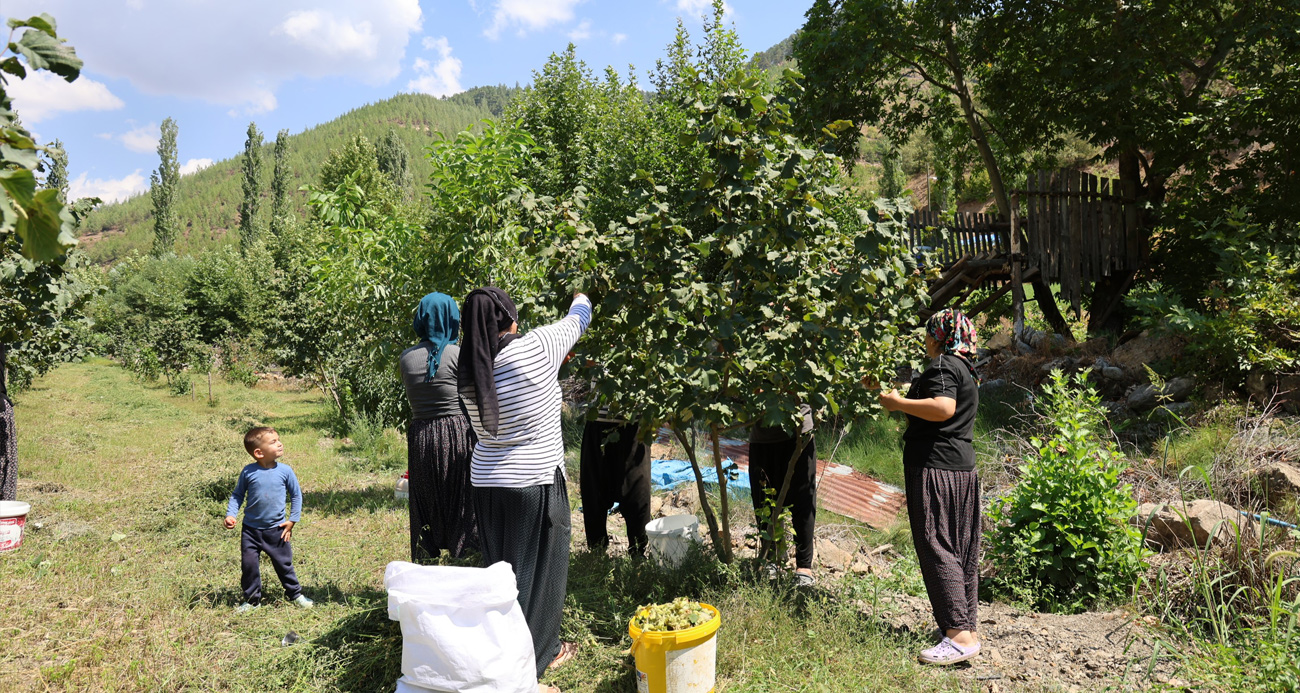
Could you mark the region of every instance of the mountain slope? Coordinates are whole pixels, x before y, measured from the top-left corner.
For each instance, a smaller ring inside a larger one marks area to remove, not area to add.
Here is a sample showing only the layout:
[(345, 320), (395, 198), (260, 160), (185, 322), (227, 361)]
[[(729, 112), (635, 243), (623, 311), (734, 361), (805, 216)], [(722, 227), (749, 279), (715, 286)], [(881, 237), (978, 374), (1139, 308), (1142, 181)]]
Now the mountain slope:
[[(357, 108), (335, 119), (289, 137), (289, 160), (292, 176), (290, 185), (300, 219), (305, 215), (306, 195), (297, 188), (315, 182), (320, 168), (332, 149), (340, 148), (353, 136), (360, 133), (376, 143), (390, 128), (396, 128), (408, 148), (414, 180), (421, 187), (430, 172), (423, 151), (437, 131), (450, 136), (480, 120), (499, 116), (516, 89), (502, 87), (481, 87), (444, 99), (421, 94), (400, 94), (389, 99)], [(241, 154), (181, 178), (176, 199), (177, 213), (183, 229), (176, 246), (177, 253), (188, 253), (223, 242), (227, 232), (238, 227), (242, 189)], [(84, 222), (81, 234), (84, 250), (97, 261), (111, 262), (134, 250), (147, 252), (153, 240), (152, 201), (147, 193), (96, 210)], [(265, 132), (263, 193), (269, 199), (275, 132)], [(266, 199), (263, 215), (270, 210)]]

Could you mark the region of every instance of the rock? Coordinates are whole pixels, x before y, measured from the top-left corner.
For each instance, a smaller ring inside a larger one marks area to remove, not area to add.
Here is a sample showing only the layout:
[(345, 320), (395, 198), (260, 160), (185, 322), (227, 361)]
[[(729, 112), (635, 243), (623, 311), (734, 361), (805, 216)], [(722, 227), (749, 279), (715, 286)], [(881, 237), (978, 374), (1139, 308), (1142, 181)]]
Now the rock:
[(853, 562), (854, 556), (829, 540), (818, 538), (815, 545), (817, 558), (826, 567), (839, 571), (846, 571)]
[(673, 502), (676, 507), (681, 508), (691, 513), (695, 513), (700, 507), (699, 494), (698, 489), (695, 484), (688, 483), (679, 488), (674, 494)]
[(1157, 388), (1154, 384), (1141, 385), (1134, 388), (1127, 398), (1128, 407), (1132, 410), (1138, 412), (1151, 410), (1162, 404), (1185, 401), (1195, 390), (1195, 380), (1189, 376), (1168, 381), (1163, 388)]
[(1056, 370), (1060, 370), (1066, 373), (1072, 372), (1077, 364), (1075, 360), (1067, 357), (1060, 357), (1047, 362), (1042, 365), (1039, 369), (1045, 374), (1049, 374)]
[(1121, 345), (1112, 352), (1111, 358), (1117, 365), (1136, 372), (1141, 372), (1143, 366), (1163, 360), (1175, 358), (1183, 353), (1183, 343), (1180, 339), (1170, 336), (1154, 336), (1147, 332), (1143, 332), (1139, 337)]
[(1194, 378), (1190, 377), (1179, 377), (1167, 382), (1162, 394), (1166, 397), (1175, 402), (1182, 402), (1188, 399), (1195, 391), (1196, 382)]
[(1107, 366), (1101, 369), (1102, 377), (1109, 380), (1117, 381), (1121, 380), (1125, 377), (1125, 373), (1123, 369), (1115, 366)]
[(1272, 397), (1276, 388), (1277, 380), (1276, 374), (1260, 366), (1255, 366), (1249, 372), (1246, 379), (1246, 388), (1249, 394), (1260, 400), (1267, 400)]
[(1023, 330), (1020, 336), (1020, 340), (1031, 347), (1037, 348), (1048, 338), (1046, 333), (1031, 327), (1026, 326)]
[(1096, 358), (1091, 367), (1095, 371), (1102, 371), (1111, 365), (1105, 358)]
[(985, 347), (991, 351), (999, 351), (1007, 349), (1011, 347), (1013, 343), (1013, 336), (1009, 330), (999, 330), (989, 339), (985, 342)]
[(664, 504), (664, 497), (657, 495), (652, 495), (650, 501), (650, 514), (652, 518), (661, 517), (660, 512)]
[(1226, 543), (1233, 534), (1241, 515), (1235, 508), (1222, 502), (1206, 499), (1200, 499), (1185, 503), (1163, 504), (1145, 503), (1139, 506), (1132, 523), (1139, 527), (1146, 526), (1146, 541), (1167, 548), (1172, 548), (1196, 545), (1204, 548), (1208, 542), (1217, 545)]
[(1277, 508), (1289, 498), (1300, 500), (1300, 469), (1292, 465), (1278, 462), (1266, 465), (1255, 470), (1252, 475), (1259, 486), (1266, 496), (1269, 508)]
[(1029, 355), (1034, 353), (1034, 348), (1024, 342), (1016, 342), (1015, 346), (1018, 352), (1023, 355)]
[(1007, 381), (1004, 379), (993, 379), (980, 384), (979, 389), (981, 393), (994, 391), (1002, 389), (1007, 385)]

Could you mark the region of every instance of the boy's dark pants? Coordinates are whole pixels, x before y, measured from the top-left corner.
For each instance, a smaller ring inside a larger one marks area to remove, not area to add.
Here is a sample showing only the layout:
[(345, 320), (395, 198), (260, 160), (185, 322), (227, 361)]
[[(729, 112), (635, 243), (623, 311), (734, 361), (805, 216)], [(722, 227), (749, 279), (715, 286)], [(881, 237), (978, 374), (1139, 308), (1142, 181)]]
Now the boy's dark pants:
[(296, 599), (302, 592), (292, 565), (292, 545), (281, 538), (283, 530), (280, 526), (262, 530), (254, 529), (244, 524), (241, 535), (241, 552), (242, 584), (244, 599), (247, 603), (258, 604), (261, 598), (261, 579), (259, 561), (259, 552), (265, 552), (271, 560), (276, 573), (284, 589), (286, 598), (290, 600)]

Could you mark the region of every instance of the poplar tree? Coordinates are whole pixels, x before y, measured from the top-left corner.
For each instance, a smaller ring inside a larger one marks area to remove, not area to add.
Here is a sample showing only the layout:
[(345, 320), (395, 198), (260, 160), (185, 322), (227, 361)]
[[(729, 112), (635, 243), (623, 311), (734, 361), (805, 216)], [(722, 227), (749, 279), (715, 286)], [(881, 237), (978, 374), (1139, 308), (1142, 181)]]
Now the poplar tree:
[(409, 169), (409, 153), (395, 128), (390, 128), (377, 147), (377, 156), (379, 168), (393, 183), (402, 193), (404, 197), (408, 194), (413, 181), (412, 175)]
[(280, 237), (289, 222), (289, 179), (290, 173), (287, 157), (289, 130), (285, 129), (278, 132), (274, 149), (274, 165), (272, 185), (272, 214), (270, 222), (270, 229), (273, 236)]
[(154, 224), (154, 240), (152, 251), (153, 256), (160, 256), (172, 251), (179, 232), (179, 225), (174, 208), (179, 172), (177, 160), (177, 139), (178, 129), (174, 120), (170, 117), (162, 121), (159, 144), (157, 150), (160, 160), (159, 168), (151, 174), (151, 194), (153, 202)]
[(905, 178), (900, 165), (900, 157), (896, 149), (891, 147), (882, 153), (882, 166), (880, 184), (880, 196), (889, 199), (902, 198), (905, 188)]
[(49, 171), (46, 177), (45, 188), (58, 191), (60, 199), (66, 200), (69, 186), (67, 173), (68, 157), (63, 144), (60, 140), (56, 139), (48, 145), (47, 149), (49, 162)]
[(258, 239), (261, 230), (257, 220), (261, 205), (260, 192), (260, 182), (262, 166), (261, 153), (264, 138), (254, 122), (250, 122), (245, 143), (243, 166), (244, 177), (243, 182), (243, 190), (244, 198), (240, 208), (241, 250), (246, 252)]

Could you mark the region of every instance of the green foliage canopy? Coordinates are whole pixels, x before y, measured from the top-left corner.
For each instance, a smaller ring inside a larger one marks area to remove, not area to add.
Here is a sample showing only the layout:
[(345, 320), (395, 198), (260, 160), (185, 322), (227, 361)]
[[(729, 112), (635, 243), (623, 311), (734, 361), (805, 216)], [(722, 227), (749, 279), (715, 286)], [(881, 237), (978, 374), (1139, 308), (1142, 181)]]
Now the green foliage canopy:
[[(832, 412), (864, 410), (871, 405), (858, 381), (864, 376), (880, 377), (902, 359), (907, 326), (923, 294), (923, 279), (909, 258), (899, 211), (883, 201), (874, 211), (859, 210), (837, 185), (837, 157), (797, 137), (790, 107), (798, 91), (797, 73), (786, 72), (782, 93), (770, 93), (760, 74), (743, 69), (713, 82), (692, 68), (681, 81), (687, 129), (679, 136), (702, 147), (705, 165), (692, 184), (676, 192), (646, 177), (637, 215), (602, 232), (584, 223), (576, 209), (548, 235), (529, 245), (565, 287), (588, 292), (598, 299), (592, 330), (581, 345), (602, 399), (651, 430), (664, 423), (673, 428), (696, 461), (686, 433), (698, 427), (714, 438), (726, 429), (759, 421), (796, 430), (800, 403)], [(721, 522), (705, 509), (721, 558), (731, 557), (724, 481)]]

